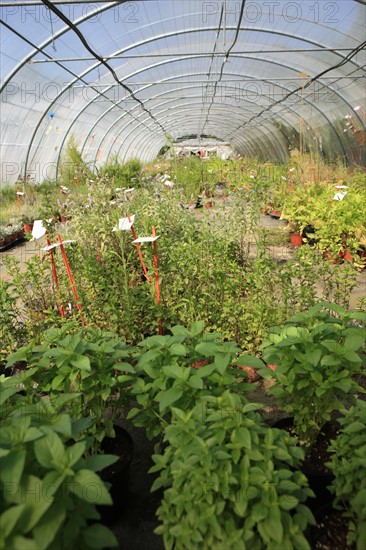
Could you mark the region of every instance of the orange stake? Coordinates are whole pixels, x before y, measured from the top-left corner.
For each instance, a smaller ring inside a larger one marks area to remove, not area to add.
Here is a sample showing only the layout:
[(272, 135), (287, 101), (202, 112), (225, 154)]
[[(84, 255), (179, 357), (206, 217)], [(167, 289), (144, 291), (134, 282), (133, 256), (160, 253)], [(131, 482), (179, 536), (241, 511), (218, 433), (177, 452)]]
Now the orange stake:
[(83, 315), (81, 310), (81, 306), (79, 302), (79, 298), (77, 292), (77, 291), (71, 270), (69, 264), (60, 234), (58, 234), (58, 239), (65, 266), (69, 279), (76, 303), (77, 308), (79, 311), (80, 316), (83, 326), (87, 326)]
[[(136, 247), (139, 257), (144, 274), (145, 277), (147, 281), (151, 281), (151, 277), (148, 275), (146, 266), (144, 262), (141, 250), (139, 243), (135, 243)], [(133, 239), (136, 240), (137, 236), (134, 228), (132, 224), (131, 229), (131, 230), (133, 237)], [(129, 221), (130, 222), (131, 222), (131, 218), (127, 213), (127, 217)]]
[[(58, 278), (53, 254), (53, 249), (50, 249), (49, 251), (51, 263), (52, 273), (55, 285), (56, 292), (58, 296), (59, 302), (59, 309), (61, 317), (64, 318), (65, 314), (61, 298), (59, 292)], [(48, 246), (51, 246), (51, 242), (47, 236), (47, 242)]]
[[(160, 293), (159, 282), (158, 263), (157, 250), (157, 246), (156, 239), (153, 243), (154, 257), (153, 255), (155, 274), (155, 282), (156, 298), (157, 304), (160, 304)], [(158, 321), (158, 325), (159, 335), (163, 334), (162, 324), (162, 320), (161, 319)], [(152, 236), (156, 238), (156, 231), (155, 227), (152, 227)]]

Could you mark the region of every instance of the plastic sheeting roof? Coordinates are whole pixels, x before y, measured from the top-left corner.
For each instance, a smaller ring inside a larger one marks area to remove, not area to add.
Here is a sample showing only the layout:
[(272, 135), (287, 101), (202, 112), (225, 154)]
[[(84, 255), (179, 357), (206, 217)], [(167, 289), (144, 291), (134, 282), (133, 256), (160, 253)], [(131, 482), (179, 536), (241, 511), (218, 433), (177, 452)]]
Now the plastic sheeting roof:
[(10, 182), (27, 173), (38, 181), (55, 176), (58, 163), (68, 139), (73, 133), (85, 160), (92, 164), (105, 162), (114, 152), (124, 161), (135, 156), (145, 161), (153, 160), (167, 142), (166, 137), (196, 136), (197, 140), (214, 137), (230, 144), (241, 154), (284, 161), (300, 133), (304, 147), (327, 156), (340, 156), (350, 162), (364, 162), (365, 124), (365, 2), (360, 0), (316, 1), (248, 1), (159, 0), (87, 2), (73, 1), (28, 1), (1, 1), (1, 182)]

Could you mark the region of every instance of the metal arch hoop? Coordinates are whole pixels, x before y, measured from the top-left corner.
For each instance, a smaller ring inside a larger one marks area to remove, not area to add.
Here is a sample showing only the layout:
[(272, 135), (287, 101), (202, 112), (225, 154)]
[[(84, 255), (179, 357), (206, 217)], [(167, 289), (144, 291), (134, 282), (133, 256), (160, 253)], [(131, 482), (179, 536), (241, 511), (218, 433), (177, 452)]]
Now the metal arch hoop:
[[(326, 115), (317, 107), (314, 108), (323, 116), (335, 133), (336, 137), (340, 144), (342, 150), (345, 157), (347, 157), (346, 152), (344, 148), (343, 143), (334, 126)], [(99, 143), (99, 147), (103, 142), (107, 134), (115, 124), (119, 122), (119, 120), (125, 116), (125, 113), (115, 121), (104, 135)], [(84, 146), (90, 134), (93, 130), (98, 122), (103, 118), (104, 114), (102, 114), (89, 132), (87, 137), (84, 142)], [(180, 87), (179, 89), (169, 90), (160, 94), (158, 94), (150, 99), (154, 99), (162, 96), (166, 93), (170, 93), (173, 91), (179, 91)], [(246, 75), (234, 73), (227, 73), (233, 76), (249, 76), (251, 75)], [(277, 83), (276, 86), (282, 89), (286, 90), (285, 86), (281, 86)], [(290, 107), (285, 107), (293, 113), (294, 109)], [(117, 136), (118, 138), (120, 134), (126, 127), (125, 125)], [(190, 73), (190, 77), (202, 73), (198, 73), (194, 74)], [(180, 76), (183, 78), (189, 74), (185, 74)], [(154, 107), (158, 107), (165, 103), (161, 103)], [(313, 106), (309, 101), (306, 102)], [(110, 150), (112, 149), (113, 145), (112, 143)], [(171, 78), (178, 78), (176, 76)], [(192, 89), (193, 87), (189, 88)]]
[[(92, 67), (81, 73), (59, 94), (56, 97), (49, 108), (53, 106), (62, 94), (66, 92), (75, 82), (97, 68), (101, 64), (98, 62)], [(146, 70), (149, 70), (163, 64), (171, 63), (175, 61), (180, 61), (183, 59), (193, 59), (205, 57), (201, 55), (193, 56), (173, 59), (169, 61), (159, 62), (125, 77), (128, 78)], [(300, 41), (307, 42), (314, 45), (321, 46), (321, 44), (314, 41), (308, 40), (302, 37), (290, 35), (287, 33), (275, 32), (264, 29), (261, 29), (261, 32), (266, 32), (272, 34), (282, 35), (293, 38)], [(126, 51), (131, 48), (157, 40), (160, 38), (165, 38), (172, 35), (168, 33), (157, 38), (149, 39), (136, 44), (135, 45), (120, 51)], [(293, 68), (285, 64), (266, 60), (261, 60), (257, 57), (249, 57), (249, 59), (254, 59), (285, 67), (293, 71)], [(26, 171), (29, 158), (29, 152), (36, 134), (35, 131), (31, 139), (27, 154), (27, 158), (25, 164), (25, 169)], [(351, 105), (342, 95), (337, 92), (333, 91), (338, 97), (352, 109)], [(200, 29), (186, 29), (177, 34), (185, 34), (191, 32), (198, 32)], [(41, 118), (36, 128), (37, 132), (46, 114), (46, 111)], [(59, 159), (64, 143), (64, 141), (61, 146), (57, 162), (57, 167), (59, 164)], [(68, 134), (77, 117), (76, 117), (70, 126), (66, 135)], [(93, 98), (85, 107), (85, 110), (94, 100)], [(357, 116), (362, 125), (364, 123), (357, 113)], [(242, 55), (237, 55), (236, 58), (246, 58)], [(333, 53), (343, 58), (345, 58), (335, 51)], [(92, 17), (97, 12), (95, 11), (88, 16)], [(84, 17), (78, 24), (82, 23), (85, 19)], [(62, 34), (68, 30), (68, 28), (63, 30)], [(250, 31), (257, 32), (252, 29), (246, 29)], [(45, 48), (44, 44), (39, 48)], [(98, 13), (104, 10), (97, 10)], [(106, 91), (107, 91), (112, 87), (108, 87)], [(114, 3), (111, 7), (115, 7)], [(215, 30), (214, 28), (207, 30)], [(22, 63), (21, 68), (24, 63)]]
[[(186, 34), (192, 32), (201, 32), (203, 29), (185, 29), (178, 33), (170, 33), (149, 39), (140, 43), (136, 43), (132, 46), (120, 51), (125, 51), (143, 44), (178, 34)], [(44, 42), (36, 51), (26, 57), (10, 74), (1, 89), (8, 83), (10, 79), (16, 72), (22, 68), (24, 64), (36, 54), (39, 50), (44, 48), (52, 41), (53, 37)], [(99, 13), (101, 13), (120, 4), (120, 2), (114, 2), (109, 5), (98, 8), (91, 13), (86, 15), (74, 22), (74, 24), (78, 25)], [(273, 31), (265, 29), (260, 29), (260, 32), (268, 32), (272, 34), (280, 34), (316, 45), (320, 45), (314, 41), (308, 40), (302, 37), (290, 35), (286, 33), (273, 32)], [(27, 160), (25, 164), (25, 171), (27, 168), (29, 154), (36, 132), (35, 132), (31, 139), (28, 149), (27, 156)], [(59, 30), (55, 36), (58, 37), (70, 30), (68, 26)], [(259, 31), (251, 28), (244, 28), (240, 30), (245, 30), (255, 32)], [(41, 118), (39, 123), (37, 126), (37, 132), (45, 115), (45, 113)], [(350, 106), (347, 100), (340, 94), (339, 95), (344, 102)], [(101, 63), (97, 63), (97, 64), (88, 70), (92, 71)], [(343, 58), (344, 57), (335, 50), (333, 53)], [(210, 28), (206, 31), (216, 30), (216, 28)], [(62, 93), (63, 93), (69, 88), (67, 87)], [(352, 59), (351, 62), (357, 65)], [(63, 144), (59, 152), (61, 153)], [(251, 57), (251, 59), (257, 59), (252, 57)], [(88, 74), (85, 72), (81, 74)], [(59, 95), (55, 101), (60, 97)], [(80, 75), (78, 77), (79, 80)]]
[[(36, 51), (29, 54), (11, 71), (0, 88), (0, 94), (12, 77), (34, 56), (50, 44), (50, 43), (72, 29), (67, 26), (62, 28), (52, 36), (37, 47)], [(156, 42), (161, 39), (197, 32), (202, 32), (203, 28), (189, 28), (176, 32), (172, 32), (157, 36), (135, 43), (131, 46), (124, 48), (115, 53), (120, 54), (137, 47), (143, 46), (152, 42)], [(299, 35), (295, 36), (291, 34), (279, 31), (274, 31), (270, 29), (254, 29), (250, 27), (242, 27), (240, 31), (261, 33), (265, 33), (282, 36), (308, 43), (321, 48), (324, 46), (317, 41), (308, 39)], [(120, 2), (116, 1), (107, 6), (103, 6), (98, 8), (73, 22), (74, 25), (77, 26), (83, 23), (97, 14), (102, 13), (120, 4)], [(218, 29), (215, 27), (208, 27), (203, 30), (206, 32), (214, 32)], [(335, 48), (331, 53), (345, 59), (346, 56), (341, 55)], [(89, 69), (91, 71), (98, 67), (102, 63), (98, 62)], [(362, 64), (357, 64), (352, 58), (349, 62), (361, 68)], [(233, 27), (227, 26), (225, 30), (237, 30), (236, 26)], [(343, 35), (349, 38), (354, 38), (349, 35)], [(207, 58), (213, 54), (202, 56)], [(129, 0), (122, 0), (125, 2)], [(255, 57), (251, 59), (257, 59)]]
[[(225, 120), (226, 121), (229, 117), (229, 119), (233, 117), (227, 115), (227, 113), (217, 113), (211, 117), (217, 119), (224, 116)], [(276, 135), (276, 142), (278, 143), (279, 147), (277, 151), (280, 155), (281, 157), (281, 152), (284, 159), (284, 150)], [(175, 117), (175, 121), (177, 120), (179, 115), (179, 121), (184, 118), (184, 112), (186, 111), (177, 111)], [(262, 139), (261, 134), (255, 136), (255, 139), (260, 141), (262, 143)], [(138, 135), (133, 137), (133, 140), (136, 140), (138, 136), (142, 133), (142, 129)], [(193, 113), (197, 112), (198, 113), (200, 112), (199, 109), (192, 111), (192, 108), (191, 111)], [(262, 138), (266, 137), (268, 140), (268, 135), (264, 134)], [(194, 105), (194, 103), (189, 103), (190, 106)], [(147, 138), (144, 137), (143, 139), (145, 142)], [(117, 154), (119, 154), (120, 150), (122, 146), (121, 146)], [(124, 156), (123, 160), (127, 157), (125, 156)], [(182, 113), (181, 117), (180, 113)], [(218, 136), (219, 138), (219, 133)]]
[[(127, 76), (127, 79), (147, 70), (150, 70), (156, 67), (177, 61), (181, 61), (185, 59), (195, 59), (203, 56), (194, 56), (184, 57), (178, 58), (171, 61), (161, 61), (137, 71)], [(65, 135), (66, 138), (77, 119), (89, 106), (96, 99), (94, 98), (79, 112), (70, 125)], [(266, 59), (255, 58), (258, 62), (258, 60), (282, 67), (285, 67), (290, 70), (296, 70), (285, 64), (266, 60)], [(342, 95), (335, 91), (332, 92), (339, 97), (352, 111), (352, 108), (350, 104)], [(320, 112), (334, 130), (337, 135), (337, 133), (331, 122), (318, 107), (317, 110)], [(64, 139), (61, 145), (57, 162), (57, 167), (59, 164), (59, 160), (65, 141)], [(111, 106), (113, 107), (108, 108), (98, 120), (101, 120), (115, 105)], [(89, 132), (82, 148), (84, 147), (87, 140), (95, 125)], [(344, 155), (347, 156), (342, 144), (341, 145)], [(286, 88), (277, 84), (277, 86), (285, 90)], [(229, 74), (234, 74), (237, 76), (246, 76), (244, 75), (236, 75), (236, 73), (226, 73)], [(240, 58), (244, 58), (244, 56), (234, 56)], [(176, 74), (173, 78), (180, 78)], [(127, 98), (123, 98), (120, 102), (124, 101)], [(107, 92), (112, 86), (106, 89)], [(306, 103), (310, 102), (305, 99)], [(126, 116), (127, 113), (121, 116)], [(338, 135), (337, 138), (341, 141)], [(358, 119), (359, 115), (357, 115)], [(361, 118), (360, 121), (362, 123)]]
[[(238, 120), (231, 117), (230, 117), (225, 113), (219, 113), (221, 114), (216, 113), (215, 117), (222, 116), (224, 116), (226, 121), (227, 120), (229, 119)], [(144, 130), (140, 130), (140, 132), (133, 137), (132, 136), (132, 140), (136, 140), (141, 134)], [(130, 134), (125, 138), (124, 143), (125, 144), (128, 139), (129, 139), (131, 135), (131, 131)], [(175, 114), (175, 119), (177, 118), (177, 114), (181, 112), (186, 112), (184, 111), (176, 111)], [(260, 139), (260, 135), (256, 134), (257, 139)], [(195, 104), (193, 103), (189, 103), (190, 107)], [(114, 142), (118, 139), (119, 135), (115, 138)], [(192, 109), (190, 109), (190, 113), (194, 114), (193, 113)], [(198, 115), (199, 114), (199, 110), (195, 111)], [(275, 138), (277, 142), (278, 140), (277, 135)], [(113, 145), (110, 147), (110, 151), (112, 149)], [(121, 146), (118, 153), (118, 155), (120, 151), (122, 146)], [(148, 135), (146, 139), (150, 139)], [(164, 143), (162, 139), (161, 144)], [(126, 155), (124, 155), (125, 159)]]
[[(58, 157), (56, 165), (56, 173), (58, 170), (59, 162), (61, 153), (64, 145), (65, 140), (69, 133), (71, 128), (81, 113), (89, 107), (89, 105), (93, 103), (96, 98), (93, 98), (93, 100), (89, 101), (82, 111), (79, 112), (70, 125), (65, 135), (65, 139), (63, 140), (60, 148)], [(29, 152), (36, 134), (46, 114), (46, 111), (39, 122), (31, 139), (27, 154), (25, 165), (25, 171), (27, 170), (27, 166), (29, 159)], [(134, 76), (139, 73), (150, 69), (163, 64), (171, 63), (175, 61), (181, 61), (182, 58), (179, 58), (172, 61), (166, 61), (151, 65), (147, 68), (137, 71), (129, 76)], [(84, 71), (81, 75), (61, 92), (55, 99), (51, 104), (51, 108), (61, 95), (67, 91), (72, 85), (76, 81), (93, 69), (89, 69), (88, 71)], [(350, 104), (342, 95), (335, 91), (333, 91), (338, 97), (352, 109)], [(261, 60), (261, 61), (283, 66), (291, 70), (293, 69), (287, 65), (276, 62), (270, 62), (266, 60)], [(333, 125), (327, 117), (318, 109), (323, 115), (327, 120), (330, 125), (333, 129), (337, 136), (338, 140), (341, 141)], [(102, 117), (112, 109), (116, 104), (112, 104), (114, 105), (103, 113)], [(203, 57), (198, 55), (193, 57), (184, 58), (182, 59), (192, 59)], [(347, 157), (343, 144), (341, 146), (345, 157)], [(357, 117), (363, 126), (363, 122), (357, 113)], [(173, 78), (179, 78), (180, 76), (175, 75)], [(245, 56), (235, 56), (239, 58), (243, 58)], [(106, 89), (107, 92), (112, 86)], [(89, 136), (91, 132), (90, 130), (88, 136)], [(237, 76), (243, 76), (242, 74)], [(258, 60), (260, 58), (255, 58)], [(309, 102), (306, 100), (307, 104)], [(284, 87), (281, 88), (285, 89)]]
[[(151, 160), (156, 157), (157, 154), (161, 148), (163, 141), (161, 141), (155, 148), (154, 146), (154, 150), (151, 150), (151, 154), (149, 154), (147, 158)], [(240, 145), (242, 145), (242, 149), (243, 149), (250, 152), (249, 156), (253, 154), (254, 153), (254, 149), (252, 148), (251, 144), (247, 142), (244, 142)], [(142, 147), (144, 151), (146, 148), (146, 144), (148, 141), (148, 137), (147, 139), (146, 135), (142, 141), (142, 143), (141, 147)]]
[[(70, 125), (65, 135), (65, 139), (63, 140), (60, 148), (58, 157), (57, 162), (57, 166), (56, 170), (58, 170), (59, 163), (60, 157), (65, 141), (65, 140), (69, 133), (71, 128), (81, 113), (88, 108), (90, 104), (92, 104), (95, 99), (94, 97), (84, 108), (83, 110), (79, 112)], [(25, 165), (25, 171), (27, 170), (27, 166), (29, 158), (29, 152), (33, 142), (34, 138), (43, 119), (46, 113), (44, 113), (37, 126), (31, 140), (28, 150), (27, 155), (27, 159)], [(345, 157), (347, 157), (346, 153), (340, 138), (335, 130), (334, 126), (326, 116), (318, 109), (317, 109), (327, 121), (333, 129), (337, 137), (341, 144), (342, 149)], [(351, 110), (352, 108), (348, 101), (342, 96), (338, 92), (334, 92), (342, 101), (348, 105)], [(57, 100), (72, 84), (63, 90), (54, 101), (52, 104), (53, 105)], [(113, 108), (117, 104), (112, 104), (114, 105), (104, 112), (101, 118)], [(144, 69), (137, 72), (132, 75), (133, 76), (148, 69)], [(360, 121), (362, 125), (364, 123), (357, 113), (357, 117)], [(276, 63), (276, 64), (290, 68), (286, 65)], [(154, 68), (155, 65), (147, 67), (149, 69)], [(175, 75), (173, 78), (181, 78)], [(89, 136), (92, 130), (88, 132), (88, 136)], [(87, 73), (84, 71), (83, 76)], [(244, 56), (236, 56), (241, 58)], [(171, 61), (163, 63), (171, 63)], [(121, 116), (124, 116), (128, 113), (126, 113)], [(237, 76), (243, 76), (242, 74)], [(306, 100), (307, 104), (309, 102)], [(83, 148), (85, 144), (84, 141)], [(193, 57), (189, 57), (190, 59)], [(282, 87), (278, 85), (278, 83), (277, 86)], [(109, 87), (107, 91), (110, 89)], [(285, 89), (284, 87), (281, 88)], [(289, 107), (286, 108), (290, 109)]]

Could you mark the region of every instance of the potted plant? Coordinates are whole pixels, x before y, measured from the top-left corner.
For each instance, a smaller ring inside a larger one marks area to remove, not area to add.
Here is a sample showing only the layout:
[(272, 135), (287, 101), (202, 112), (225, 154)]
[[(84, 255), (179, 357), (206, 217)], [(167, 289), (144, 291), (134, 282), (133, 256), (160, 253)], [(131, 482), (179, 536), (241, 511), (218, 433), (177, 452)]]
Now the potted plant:
[[(322, 479), (317, 472), (327, 474), (328, 480), (324, 476), (323, 485), (329, 483), (329, 471), (324, 463), (328, 460), (327, 447), (330, 437), (335, 435), (337, 426), (328, 423), (332, 421), (334, 413), (339, 410), (345, 397), (351, 403), (355, 401), (355, 391), (363, 391), (353, 378), (361, 372), (365, 363), (365, 357), (362, 351), (365, 340), (365, 329), (354, 324), (366, 321), (366, 314), (349, 311), (337, 305), (324, 302), (320, 302), (305, 312), (293, 316), (283, 326), (271, 328), (269, 337), (263, 344), (263, 358), (265, 362), (279, 365), (273, 373), (264, 368), (257, 371), (265, 378), (274, 377), (275, 383), (269, 390), (270, 394), (274, 395), (279, 406), (293, 418), (293, 432), (298, 438), (301, 445), (307, 450), (307, 475), (313, 474), (313, 488), (321, 490)], [(328, 431), (328, 441), (323, 440), (324, 431)]]
[[(118, 461), (110, 468), (101, 473), (102, 479), (112, 484), (111, 493), (114, 504), (113, 512), (108, 512), (108, 521), (117, 514), (124, 503), (127, 487), (129, 466), (132, 458), (133, 444), (131, 437), (125, 430), (116, 425), (116, 420), (120, 417), (122, 408), (126, 408), (129, 401), (129, 395), (125, 385), (121, 381), (117, 386), (117, 374), (121, 372), (126, 373), (133, 373), (132, 365), (123, 361), (131, 355), (126, 345), (115, 335), (87, 328), (82, 331), (76, 331), (73, 322), (67, 322), (62, 329), (50, 329), (45, 332), (40, 345), (36, 346), (32, 344), (26, 346), (9, 356), (7, 363), (8, 367), (19, 361), (25, 361), (28, 367), (37, 367), (32, 379), (39, 389), (52, 399), (65, 394), (74, 393), (77, 397), (66, 405), (73, 418), (78, 418), (83, 426), (82, 437), (86, 438), (88, 444), (84, 451), (89, 455), (104, 452), (112, 453), (118, 455)], [(91, 421), (83, 422), (91, 417)]]
[[(118, 372), (134, 374), (133, 366), (123, 360), (130, 357), (130, 350), (123, 341), (114, 334), (87, 328), (83, 330), (75, 330), (75, 325), (73, 321), (69, 321), (60, 329), (51, 328), (45, 331), (42, 337), (42, 343), (36, 346), (32, 343), (19, 349), (8, 357), (7, 367), (11, 366), (18, 361), (25, 361), (29, 367), (37, 366), (37, 370), (33, 377), (40, 389), (52, 398), (64, 393), (77, 392), (78, 398), (72, 401), (70, 412), (74, 418), (93, 417), (93, 423), (88, 427), (87, 432), (90, 442), (90, 451), (97, 453), (105, 436), (114, 437), (114, 423), (119, 414), (122, 407), (127, 407), (129, 400), (129, 393), (125, 391), (121, 381), (117, 385), (117, 376)], [(113, 403), (109, 415), (106, 409)]]
[(57, 402), (42, 403), (43, 407), (23, 406), (25, 399), (19, 395), (20, 376), (7, 377), (0, 375), (1, 409), (0, 425), (1, 429), (0, 454), (1, 521), (0, 546), (4, 548), (32, 548), (36, 549), (59, 548), (109, 548), (118, 546), (116, 538), (108, 528), (94, 521), (99, 518), (96, 508), (97, 504), (111, 505), (112, 501), (108, 490), (96, 472), (115, 461), (116, 457), (108, 455), (82, 458), (88, 443), (85, 439), (74, 443), (73, 423), (68, 414), (62, 412), (63, 403), (74, 396), (66, 396)]
[[(315, 207), (321, 199), (322, 195), (325, 191), (325, 188), (320, 184), (309, 184), (306, 186), (299, 186), (291, 193), (285, 196), (284, 200), (283, 217), (289, 221), (288, 227), (291, 233), (302, 237), (307, 242), (309, 241), (306, 229), (310, 227), (313, 229), (311, 225), (314, 218), (314, 211)], [(300, 240), (301, 239), (293, 237), (295, 246), (299, 246)]]
[[(171, 329), (172, 335), (149, 337), (138, 344), (138, 350), (134, 355), (136, 378), (131, 381), (131, 393), (138, 404), (128, 412), (128, 418), (132, 418), (136, 426), (145, 428), (148, 438), (151, 439), (162, 434), (171, 417), (171, 410), (173, 406), (187, 410), (192, 407), (200, 395), (220, 395), (225, 388), (230, 386), (235, 387), (237, 392), (251, 389), (250, 385), (242, 382), (237, 375), (237, 370), (228, 368), (239, 349), (231, 342), (223, 342), (216, 333), (203, 334), (204, 322), (198, 321), (188, 329), (182, 326), (176, 326)], [(123, 375), (117, 379), (126, 382)]]
[(1, 232), (1, 236), (0, 238), (3, 239), (3, 246), (6, 247), (10, 245), (14, 239), (13, 234), (14, 233), (13, 228), (11, 225), (4, 225), (2, 228)]
[(24, 235), (23, 224), (21, 220), (15, 218), (11, 218), (9, 221), (8, 227), (9, 229), (8, 230), (12, 238), (12, 241), (16, 241), (23, 237), (24, 237)]
[(366, 228), (364, 224), (360, 224), (355, 230), (355, 238), (357, 242), (356, 251), (356, 252), (360, 259), (358, 262), (362, 268), (366, 266)]
[(331, 259), (336, 262), (344, 259), (344, 254), (349, 260), (353, 252), (355, 253), (359, 246), (357, 235), (361, 236), (360, 230), (363, 226), (366, 215), (366, 190), (351, 190), (340, 200), (332, 200), (334, 188), (327, 193), (318, 202), (313, 204), (312, 222), (315, 228), (318, 240), (317, 247)]
[(296, 222), (289, 221), (287, 227), (290, 233), (290, 241), (291, 245), (297, 247), (297, 246), (301, 246), (303, 243), (300, 223)]
[(22, 220), (25, 234), (26, 233), (31, 233), (33, 228), (34, 220), (37, 219), (37, 213), (36, 208), (28, 206), (30, 207), (25, 207), (25, 208), (22, 215)]
[(5, 246), (6, 229), (5, 228), (6, 226), (2, 224), (0, 224), (0, 248), (6, 247)]
[(165, 453), (152, 455), (155, 464), (149, 471), (161, 473), (153, 484), (152, 491), (164, 488), (164, 497), (156, 513), (162, 524), (154, 531), (163, 537), (165, 549), (184, 548), (195, 550), (203, 548), (222, 548), (235, 550), (239, 548), (259, 549), (264, 548), (298, 548), (310, 550), (310, 546), (304, 535), (307, 525), (316, 523), (305, 503), (312, 494), (305, 477), (298, 469), (304, 455), (303, 451), (286, 432), (263, 425), (259, 414), (255, 412), (262, 405), (248, 402), (241, 396), (227, 390), (220, 396), (204, 396), (197, 401), (191, 410), (172, 408), (172, 418), (164, 433)]
[[(349, 311), (338, 305), (325, 302), (320, 302), (307, 311), (296, 315), (287, 320), (283, 327), (272, 327), (269, 337), (262, 345), (264, 362), (278, 364), (275, 374), (277, 384), (271, 390), (276, 397), (277, 401), (284, 410), (294, 416), (294, 428), (306, 448), (310, 447), (325, 423), (331, 420), (332, 414), (340, 405), (339, 397), (346, 395), (352, 400), (352, 392), (363, 389), (353, 380), (352, 375), (361, 373), (365, 360), (362, 352), (365, 336), (365, 329), (354, 325), (354, 321), (366, 321), (366, 314)], [(261, 369), (260, 374), (267, 379), (271, 374), (265, 369)]]
[(352, 408), (342, 410), (342, 415), (339, 419), (340, 429), (338, 435), (331, 443), (329, 450), (331, 457), (328, 466), (334, 475), (334, 479), (330, 488), (331, 493), (335, 496), (334, 508), (341, 511), (348, 523), (348, 532), (347, 541), (349, 545), (355, 544), (358, 550), (363, 550), (366, 531), (366, 442), (365, 438), (366, 426), (366, 401), (358, 400)]

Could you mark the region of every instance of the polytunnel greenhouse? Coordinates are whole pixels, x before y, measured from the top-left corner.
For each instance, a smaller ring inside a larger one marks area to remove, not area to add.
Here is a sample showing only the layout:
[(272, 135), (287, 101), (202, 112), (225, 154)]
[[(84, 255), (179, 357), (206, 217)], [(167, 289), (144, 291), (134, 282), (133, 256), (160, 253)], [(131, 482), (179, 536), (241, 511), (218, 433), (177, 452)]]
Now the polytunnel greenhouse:
[(115, 548), (137, 550), (358, 550), (366, 548), (366, 207), (365, 132), (366, 2), (362, 0), (184, 0), (84, 1), (75, 0), (0, 0), (1, 45), (0, 238), (0, 550), (86, 550)]

